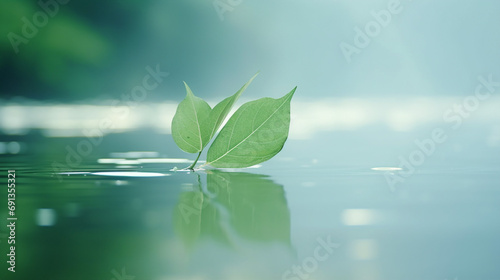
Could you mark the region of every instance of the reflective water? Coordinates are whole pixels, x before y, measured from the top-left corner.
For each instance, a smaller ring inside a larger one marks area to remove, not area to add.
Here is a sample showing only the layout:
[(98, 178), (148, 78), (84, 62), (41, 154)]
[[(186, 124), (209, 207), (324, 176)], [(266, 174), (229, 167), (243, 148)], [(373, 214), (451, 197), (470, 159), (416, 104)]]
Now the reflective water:
[[(6, 140), (19, 142), (20, 152), (2, 155), (1, 169), (16, 170), (16, 273), (7, 272), (7, 226), (0, 227), (1, 260), (3, 264), (0, 273), (1, 279), (160, 279), (164, 280), (245, 279), (500, 279), (500, 168), (497, 147), (479, 146), (468, 152), (451, 152), (450, 143), (439, 148), (411, 173), (410, 166), (401, 166), (399, 156), (410, 158), (413, 135), (387, 135), (393, 142), (384, 142), (381, 136), (376, 139), (353, 133), (346, 139), (345, 133), (323, 135), (322, 142), (343, 143), (344, 147), (322, 145), (313, 141), (291, 140), (277, 157), (259, 167), (239, 170), (171, 171), (175, 167), (186, 167), (189, 163), (167, 139), (166, 146), (143, 153), (132, 148), (152, 137), (165, 137), (142, 132), (131, 135), (110, 135), (86, 157), (68, 159), (68, 146), (77, 150), (80, 138), (47, 138), (33, 136)], [(3, 170), (0, 194), (0, 222), (7, 224), (7, 180)], [(473, 142), (462, 140), (458, 142), (465, 151)], [(146, 140), (134, 142), (134, 138)]]

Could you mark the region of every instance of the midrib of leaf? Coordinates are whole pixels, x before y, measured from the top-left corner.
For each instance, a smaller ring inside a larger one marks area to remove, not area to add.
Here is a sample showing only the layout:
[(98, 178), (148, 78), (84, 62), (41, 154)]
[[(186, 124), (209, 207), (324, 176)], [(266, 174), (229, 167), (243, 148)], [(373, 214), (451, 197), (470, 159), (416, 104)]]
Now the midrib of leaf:
[[(241, 116), (242, 114), (243, 116), (244, 111), (242, 111), (238, 116), (238, 117), (235, 121), (235, 125), (233, 126), (233, 130), (232, 130), (230, 135), (229, 138), (227, 149), (230, 150), (231, 140), (232, 142), (232, 137), (234, 133), (234, 128), (236, 125), (236, 124), (239, 120)], [(249, 107), (245, 108), (245, 110), (249, 109), (247, 108)], [(219, 157), (217, 160), (220, 159)]]
[[(215, 162), (226, 156), (229, 153), (236, 148), (250, 137), (257, 131), (280, 109), (289, 99), (287, 98), (264, 122), (255, 129), (246, 137), (236, 145), (221, 156), (215, 160), (208, 163), (205, 164), (210, 164)], [(234, 128), (232, 132), (231, 133), (231, 137), (230, 137), (231, 139), (234, 132)]]
[[(212, 138), (216, 131), (218, 125), (219, 119), (221, 115), (220, 113), (216, 120), (214, 127), (213, 127), (210, 135), (210, 139)], [(224, 112), (227, 107), (228, 107), (231, 102), (228, 102), (221, 112)], [(224, 121), (222, 120), (220, 123), (221, 123)]]
[(191, 105), (192, 105), (195, 116), (196, 122), (198, 129), (200, 144), (200, 145), (199, 149), (202, 150), (203, 146), (203, 142), (202, 140), (200, 126), (199, 121), (196, 110), (194, 103), (194, 99), (192, 93), (190, 97)]
[(225, 112), (226, 108), (231, 107), (235, 104), (236, 101), (246, 89), (259, 73), (258, 71), (247, 83), (245, 83), (243, 87), (238, 90), (237, 94), (238, 94), (236, 98), (233, 100), (229, 100), (229, 101), (224, 107), (221, 111), (222, 112), (217, 118), (215, 126), (212, 129), (212, 131), (210, 135), (210, 139), (214, 136), (217, 131), (219, 125), (219, 128), (222, 123), (223, 123), (227, 116), (227, 114), (221, 122), (219, 123), (218, 124), (221, 115)]
[(257, 111), (252, 121), (252, 128), (254, 127), (255, 123), (255, 121), (259, 113), (263, 107), (264, 107), (265, 103), (262, 103), (262, 104)]

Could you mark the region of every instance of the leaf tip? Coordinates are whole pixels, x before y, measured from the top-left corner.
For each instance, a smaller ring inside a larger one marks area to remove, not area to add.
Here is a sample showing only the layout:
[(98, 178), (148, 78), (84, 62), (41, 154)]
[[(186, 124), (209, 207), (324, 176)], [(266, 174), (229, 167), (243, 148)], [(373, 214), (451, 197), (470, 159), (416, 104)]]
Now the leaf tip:
[(297, 88), (297, 86), (296, 86), (285, 96), (289, 96), (293, 97), (294, 94)]
[(250, 79), (246, 84), (247, 85), (248, 85), (259, 75), (260, 71), (257, 71)]
[(191, 90), (187, 83), (184, 81), (182, 82), (184, 83), (187, 95), (193, 95), (192, 91)]

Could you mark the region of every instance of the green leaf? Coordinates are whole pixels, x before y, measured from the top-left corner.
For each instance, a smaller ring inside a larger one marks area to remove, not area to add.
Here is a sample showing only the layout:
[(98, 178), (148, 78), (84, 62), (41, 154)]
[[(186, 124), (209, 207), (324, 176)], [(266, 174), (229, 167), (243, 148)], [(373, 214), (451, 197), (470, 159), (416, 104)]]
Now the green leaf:
[(226, 118), (230, 111), (233, 106), (240, 96), (246, 89), (258, 74), (257, 72), (249, 81), (245, 84), (233, 95), (225, 99), (219, 103), (214, 107), (210, 113), (209, 117), (203, 125), (203, 129), (206, 131), (203, 134), (208, 138), (204, 140), (208, 143), (212, 138), (218, 130)]
[(207, 160), (207, 164), (217, 167), (228, 168), (237, 168), (248, 167), (268, 160), (278, 153), (282, 148), (288, 136), (290, 121), (290, 102), (296, 89), (295, 87), (291, 92), (279, 99), (264, 98), (246, 103), (239, 108), (229, 120), (216, 138), (208, 151)]
[(184, 151), (190, 153), (196, 153), (201, 152), (208, 142), (205, 135), (203, 135), (204, 131), (201, 126), (201, 125), (209, 116), (211, 108), (204, 100), (194, 95), (188, 85), (185, 83), (187, 93), (185, 98), (178, 106), (171, 125), (173, 139), (178, 146)]

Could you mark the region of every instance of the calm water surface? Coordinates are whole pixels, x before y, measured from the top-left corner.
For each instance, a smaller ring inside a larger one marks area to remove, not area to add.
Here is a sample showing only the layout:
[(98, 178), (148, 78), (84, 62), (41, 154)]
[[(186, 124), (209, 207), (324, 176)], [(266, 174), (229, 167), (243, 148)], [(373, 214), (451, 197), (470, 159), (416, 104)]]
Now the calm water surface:
[[(16, 273), (7, 272), (7, 226), (0, 227), (1, 263), (0, 279), (102, 279), (129, 280), (156, 279), (161, 280), (245, 279), (500, 279), (500, 168), (497, 148), (471, 152), (449, 152), (450, 146), (439, 148), (411, 173), (405, 166), (405, 177), (396, 168), (401, 164), (399, 156), (408, 157), (416, 147), (406, 145), (413, 137), (392, 135), (386, 139), (369, 139), (365, 134), (346, 139), (330, 134), (322, 138), (345, 146), (327, 146), (311, 141), (290, 141), (280, 155), (259, 167), (235, 170), (171, 171), (175, 167), (185, 167), (190, 163), (176, 158), (187, 156), (178, 152), (165, 135), (167, 145), (146, 153), (135, 153), (133, 137), (147, 139), (142, 133), (125, 136), (108, 136), (129, 139), (130, 143), (109, 138), (98, 147), (71, 167), (64, 163), (68, 154), (65, 145), (76, 148), (81, 139), (30, 137), (14, 139), (20, 143), (21, 152), (15, 155), (2, 155), (1, 222), (8, 224), (6, 169), (16, 170)], [(460, 144), (465, 147), (471, 143), (464, 140)]]

